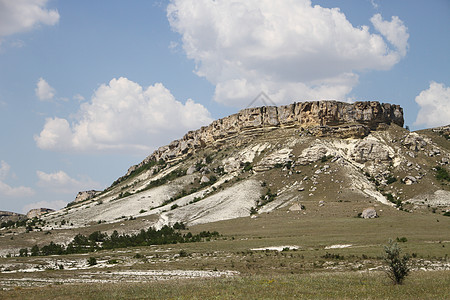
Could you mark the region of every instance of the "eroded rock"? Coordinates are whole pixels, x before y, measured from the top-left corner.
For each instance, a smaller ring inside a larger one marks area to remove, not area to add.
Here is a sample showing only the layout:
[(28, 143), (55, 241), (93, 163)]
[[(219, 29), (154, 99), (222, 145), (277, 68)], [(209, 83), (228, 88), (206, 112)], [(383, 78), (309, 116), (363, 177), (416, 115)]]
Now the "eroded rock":
[(364, 209), (362, 213), (361, 214), (361, 218), (368, 219), (373, 218), (377, 218), (378, 216), (378, 215), (374, 207), (370, 207), (365, 209)]

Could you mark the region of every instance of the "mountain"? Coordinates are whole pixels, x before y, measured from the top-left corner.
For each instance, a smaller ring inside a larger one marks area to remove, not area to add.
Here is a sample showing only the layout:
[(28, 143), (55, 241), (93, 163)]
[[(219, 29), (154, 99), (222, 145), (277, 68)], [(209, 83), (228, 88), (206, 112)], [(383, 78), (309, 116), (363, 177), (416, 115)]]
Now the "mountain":
[(11, 221), (13, 222), (20, 221), (26, 218), (26, 216), (25, 215), (13, 212), (5, 211), (0, 211), (0, 223)]
[[(250, 216), (254, 217), (277, 210), (302, 209), (304, 214), (329, 214), (356, 215), (371, 206), (379, 212), (385, 209), (395, 209), (413, 213), (431, 213), (437, 210), (448, 210), (450, 206), (449, 164), (450, 156), (450, 126), (412, 132), (404, 129), (403, 110), (400, 106), (373, 101), (349, 103), (334, 101), (297, 102), (286, 106), (250, 108), (216, 121), (195, 131), (188, 132), (184, 137), (158, 149), (138, 164), (129, 168), (128, 172), (103, 191), (80, 192), (76, 200), (63, 209), (40, 216), (47, 223), (46, 228), (80, 228), (97, 224), (121, 224), (123, 230), (136, 230), (150, 226), (159, 227), (177, 222), (193, 225)], [(124, 222), (135, 219), (140, 222)]]

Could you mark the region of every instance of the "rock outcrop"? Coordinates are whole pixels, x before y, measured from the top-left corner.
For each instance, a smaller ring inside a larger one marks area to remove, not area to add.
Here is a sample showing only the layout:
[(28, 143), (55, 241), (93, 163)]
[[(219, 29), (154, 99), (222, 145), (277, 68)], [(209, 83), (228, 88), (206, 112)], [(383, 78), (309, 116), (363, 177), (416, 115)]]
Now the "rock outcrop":
[(100, 193), (101, 193), (100, 191), (90, 190), (86, 191), (82, 191), (78, 193), (73, 203), (76, 203), (91, 199), (93, 198)]
[(0, 222), (6, 222), (11, 221), (15, 222), (23, 219), (26, 217), (25, 215), (12, 212), (6, 211), (0, 211)]
[(30, 219), (35, 218), (33, 217), (38, 217), (46, 213), (52, 212), (54, 211), (53, 209), (45, 208), (38, 208), (36, 209), (31, 209), (27, 214), (27, 218)]
[(327, 136), (341, 133), (343, 137), (354, 136), (358, 137), (367, 135), (370, 131), (392, 123), (403, 126), (404, 122), (403, 115), (403, 109), (398, 105), (387, 104), (375, 101), (348, 103), (333, 101), (314, 101), (310, 102), (300, 102), (278, 107), (272, 106), (245, 109), (236, 114), (214, 121), (210, 125), (202, 127), (198, 130), (188, 132), (184, 137), (158, 149), (138, 165), (130, 167), (125, 177), (131, 174), (134, 170), (151, 161), (174, 161), (190, 155), (198, 149), (211, 145), (223, 143), (227, 140), (239, 134), (244, 135), (252, 135), (282, 127), (309, 128), (319, 136)]

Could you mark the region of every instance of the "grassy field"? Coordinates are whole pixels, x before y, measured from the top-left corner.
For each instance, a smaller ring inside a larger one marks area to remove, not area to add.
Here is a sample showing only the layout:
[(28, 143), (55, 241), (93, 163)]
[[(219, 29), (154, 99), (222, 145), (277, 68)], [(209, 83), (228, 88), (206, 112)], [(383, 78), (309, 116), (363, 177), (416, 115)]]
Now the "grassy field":
[[(189, 229), (193, 234), (205, 230), (216, 230), (223, 234), (221, 238), (207, 242), (143, 247), (101, 251), (89, 254), (42, 257), (22, 257), (0, 258), (0, 266), (21, 267), (40, 266), (41, 270), (37, 272), (0, 272), (0, 299), (224, 299), (336, 298), (393, 299), (450, 299), (450, 266), (449, 262), (450, 246), (450, 218), (434, 213), (408, 213), (384, 206), (380, 218), (367, 220), (350, 216), (353, 203), (337, 202), (328, 204), (320, 210), (310, 209), (304, 212), (288, 212), (285, 208), (254, 218), (250, 217), (195, 226)], [(389, 239), (398, 237), (407, 239), (399, 244), (404, 253), (412, 255), (411, 263), (412, 273), (401, 286), (393, 286), (383, 271), (383, 247)], [(179, 270), (230, 271), (239, 272), (237, 276), (222, 278), (186, 279), (182, 277), (166, 280), (141, 277), (110, 276), (111, 273), (148, 271), (151, 270)], [(96, 258), (99, 264), (91, 267), (56, 269), (57, 264), (68, 262), (84, 262), (91, 256)], [(257, 251), (251, 249), (285, 245), (299, 246), (298, 250), (280, 251)], [(336, 245), (352, 245), (346, 248), (332, 248)]]
[(184, 280), (140, 283), (69, 285), (51, 285), (41, 288), (18, 289), (0, 292), (1, 299), (189, 299), (309, 299), (450, 299), (450, 277), (448, 272), (414, 272), (403, 285), (392, 285), (381, 272), (369, 273), (346, 272), (348, 273), (322, 273), (268, 276), (259, 276), (211, 279)]

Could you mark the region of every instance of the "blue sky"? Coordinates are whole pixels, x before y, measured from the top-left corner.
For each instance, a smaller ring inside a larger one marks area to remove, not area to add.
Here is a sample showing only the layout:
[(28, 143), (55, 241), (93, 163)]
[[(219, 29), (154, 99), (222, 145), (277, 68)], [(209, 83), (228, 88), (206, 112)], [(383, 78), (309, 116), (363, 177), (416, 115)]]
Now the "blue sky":
[(450, 2), (446, 0), (420, 1), (343, 0), (323, 1), (295, 0), (274, 1), (262, 0), (235, 1), (187, 0), (159, 1), (122, 1), (0, 0), (0, 181), (0, 210), (23, 212), (35, 207), (61, 208), (74, 199), (78, 190), (103, 189), (158, 147), (180, 137), (186, 132), (244, 108), (263, 90), (278, 105), (307, 100), (332, 99), (345, 101), (374, 100), (399, 104), (404, 108), (406, 123), (412, 130), (450, 124), (450, 31)]

